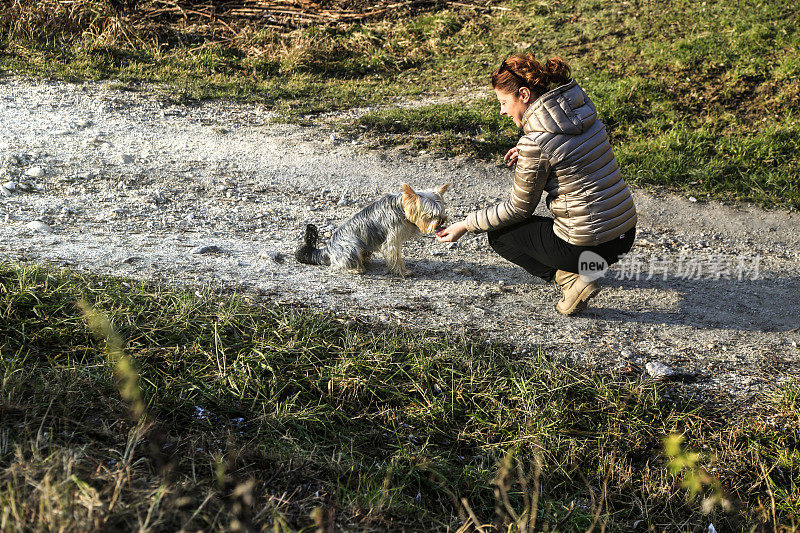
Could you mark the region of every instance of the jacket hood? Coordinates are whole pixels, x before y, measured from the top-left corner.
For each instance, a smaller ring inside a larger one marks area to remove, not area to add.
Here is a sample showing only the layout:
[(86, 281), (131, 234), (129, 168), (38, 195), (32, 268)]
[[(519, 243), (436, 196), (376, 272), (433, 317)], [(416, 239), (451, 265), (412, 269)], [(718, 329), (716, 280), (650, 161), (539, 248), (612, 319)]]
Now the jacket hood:
[(539, 98), (527, 109), (522, 118), (523, 130), (525, 134), (536, 132), (546, 132), (557, 134), (580, 135), (597, 121), (596, 108), (581, 87), (573, 80), (546, 93)]

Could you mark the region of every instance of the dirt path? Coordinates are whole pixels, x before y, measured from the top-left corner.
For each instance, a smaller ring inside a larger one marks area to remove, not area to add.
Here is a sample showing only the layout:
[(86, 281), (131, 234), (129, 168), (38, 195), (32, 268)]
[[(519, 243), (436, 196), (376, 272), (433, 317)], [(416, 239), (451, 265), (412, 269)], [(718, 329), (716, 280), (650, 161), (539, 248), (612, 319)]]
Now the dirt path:
[[(404, 281), (387, 275), (380, 260), (361, 277), (295, 263), (292, 254), (307, 221), (329, 231), (359, 207), (406, 181), (419, 188), (452, 182), (448, 209), (454, 218), (507, 194), (512, 173), (496, 165), (366, 150), (359, 139), (342, 138), (325, 127), (309, 128), (272, 123), (274, 116), (258, 106), (213, 102), (191, 107), (172, 105), (145, 94), (110, 91), (99, 84), (72, 85), (10, 78), (0, 80), (0, 146), (2, 182), (15, 181), (17, 189), (0, 198), (0, 258), (33, 261), (82, 270), (195, 285), (238, 288), (274, 299), (336, 309), (355, 318), (456, 331), (479, 331), (528, 351), (541, 347), (547, 354), (615, 371), (645, 372), (647, 363), (660, 362), (682, 373), (691, 390), (732, 392), (743, 398), (800, 375), (800, 234), (799, 213), (691, 202), (682, 198), (634, 191), (640, 220), (636, 247), (641, 273), (637, 281), (634, 262), (613, 267), (603, 282), (605, 288), (583, 315), (569, 320), (555, 313), (556, 291), (492, 254), (483, 235), (465, 238), (451, 248), (427, 238), (405, 245), (406, 263), (417, 275)], [(701, 267), (700, 279), (685, 279), (677, 270), (679, 265)], [(647, 273), (664, 262), (669, 265), (666, 279)], [(53, 234), (28, 227), (35, 219), (51, 226)], [(218, 246), (220, 253), (196, 253), (198, 246)], [(25, 181), (40, 190), (24, 192)]]

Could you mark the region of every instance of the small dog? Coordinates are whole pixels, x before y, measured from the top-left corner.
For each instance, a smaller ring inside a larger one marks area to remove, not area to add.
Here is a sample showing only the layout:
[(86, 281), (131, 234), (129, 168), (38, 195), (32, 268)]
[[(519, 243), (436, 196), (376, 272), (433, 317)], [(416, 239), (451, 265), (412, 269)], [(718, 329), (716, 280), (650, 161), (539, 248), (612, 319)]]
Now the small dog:
[(442, 194), (450, 187), (449, 183), (432, 190), (416, 192), (404, 182), (401, 193), (388, 194), (359, 211), (335, 230), (327, 246), (317, 250), (318, 230), (312, 223), (307, 225), (303, 245), (295, 252), (295, 257), (300, 263), (329, 265), (362, 274), (372, 254), (380, 251), (386, 260), (388, 270), (392, 273), (404, 277), (410, 273), (406, 268), (401, 255), (402, 243), (421, 234), (432, 234), (447, 222)]

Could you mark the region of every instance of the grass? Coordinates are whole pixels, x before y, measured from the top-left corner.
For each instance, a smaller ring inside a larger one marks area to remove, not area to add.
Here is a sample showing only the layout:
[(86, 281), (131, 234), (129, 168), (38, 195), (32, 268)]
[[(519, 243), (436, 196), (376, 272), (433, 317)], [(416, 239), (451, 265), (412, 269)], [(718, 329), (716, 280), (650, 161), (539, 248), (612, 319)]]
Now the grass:
[(409, 143), (412, 149), (441, 151), (452, 155), (460, 153), (472, 154), (487, 159), (504, 155), (508, 148), (516, 143), (519, 133), (513, 122), (497, 113), (494, 105), (490, 100), (484, 99), (469, 106), (450, 104), (431, 105), (408, 109), (391, 109), (376, 113), (370, 113), (359, 118), (356, 123), (368, 130), (385, 134), (382, 142), (390, 145)]
[[(732, 414), (680, 395), (680, 384), (653, 384), (633, 375), (605, 375), (588, 368), (579, 371), (548, 360), (545, 353), (524, 354), (465, 335), (378, 328), (350, 322), (331, 314), (251, 302), (238, 295), (225, 296), (22, 265), (0, 264), (0, 530), (110, 529), (299, 530), (469, 530), (482, 523), (485, 531), (541, 531), (587, 529), (630, 530), (636, 521), (656, 530), (698, 530), (713, 521), (718, 530), (745, 530), (752, 526), (791, 532), (800, 518), (800, 394), (796, 387), (776, 392), (762, 408)], [(668, 435), (683, 435), (671, 439), (667, 457), (663, 441)]]
[[(9, 1), (0, 6), (0, 69), (64, 79), (105, 79), (156, 82), (177, 99), (223, 97), (265, 102), (292, 120), (311, 121), (314, 113), (370, 105), (385, 105), (397, 98), (417, 98), (428, 95), (451, 97), (454, 103), (420, 108), (377, 110), (359, 121), (381, 137), (380, 145), (410, 144), (412, 148), (498, 160), (520, 135), (511, 124), (492, 115), (492, 104), (484, 99), (464, 99), (464, 88), (485, 87), (489, 73), (505, 55), (516, 50), (532, 51), (541, 57), (560, 54), (572, 65), (575, 76), (594, 99), (609, 130), (626, 179), (636, 186), (666, 188), (701, 199), (754, 202), (766, 206), (800, 208), (800, 185), (797, 150), (800, 127), (796, 118), (800, 105), (800, 10), (781, 0), (758, 2), (712, 0), (707, 2), (648, 0), (633, 3), (578, 0), (545, 3), (503, 0), (486, 7), (455, 7), (445, 4), (426, 12), (405, 11), (393, 18), (361, 23), (318, 25), (282, 32), (241, 21), (233, 26), (195, 22), (145, 23), (139, 15), (155, 8), (143, 0), (140, 11), (117, 11), (108, 0), (83, 0), (73, 3), (39, 0), (27, 3)], [(382, 136), (389, 121), (395, 131)]]

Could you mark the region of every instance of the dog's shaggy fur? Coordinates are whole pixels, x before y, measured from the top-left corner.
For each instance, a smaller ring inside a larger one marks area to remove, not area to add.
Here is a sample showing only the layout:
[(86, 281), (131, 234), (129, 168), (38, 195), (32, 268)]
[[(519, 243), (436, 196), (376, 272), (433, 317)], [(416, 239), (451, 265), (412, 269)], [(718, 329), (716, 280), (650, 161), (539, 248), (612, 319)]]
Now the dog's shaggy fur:
[(435, 189), (416, 192), (407, 184), (402, 184), (402, 193), (388, 194), (359, 211), (334, 231), (327, 246), (317, 249), (318, 231), (315, 225), (307, 225), (303, 244), (294, 255), (300, 263), (328, 265), (362, 274), (371, 255), (380, 251), (385, 258), (388, 270), (392, 273), (405, 277), (409, 272), (406, 268), (401, 255), (402, 243), (419, 235), (433, 233), (447, 221), (442, 195), (449, 187), (449, 183)]

